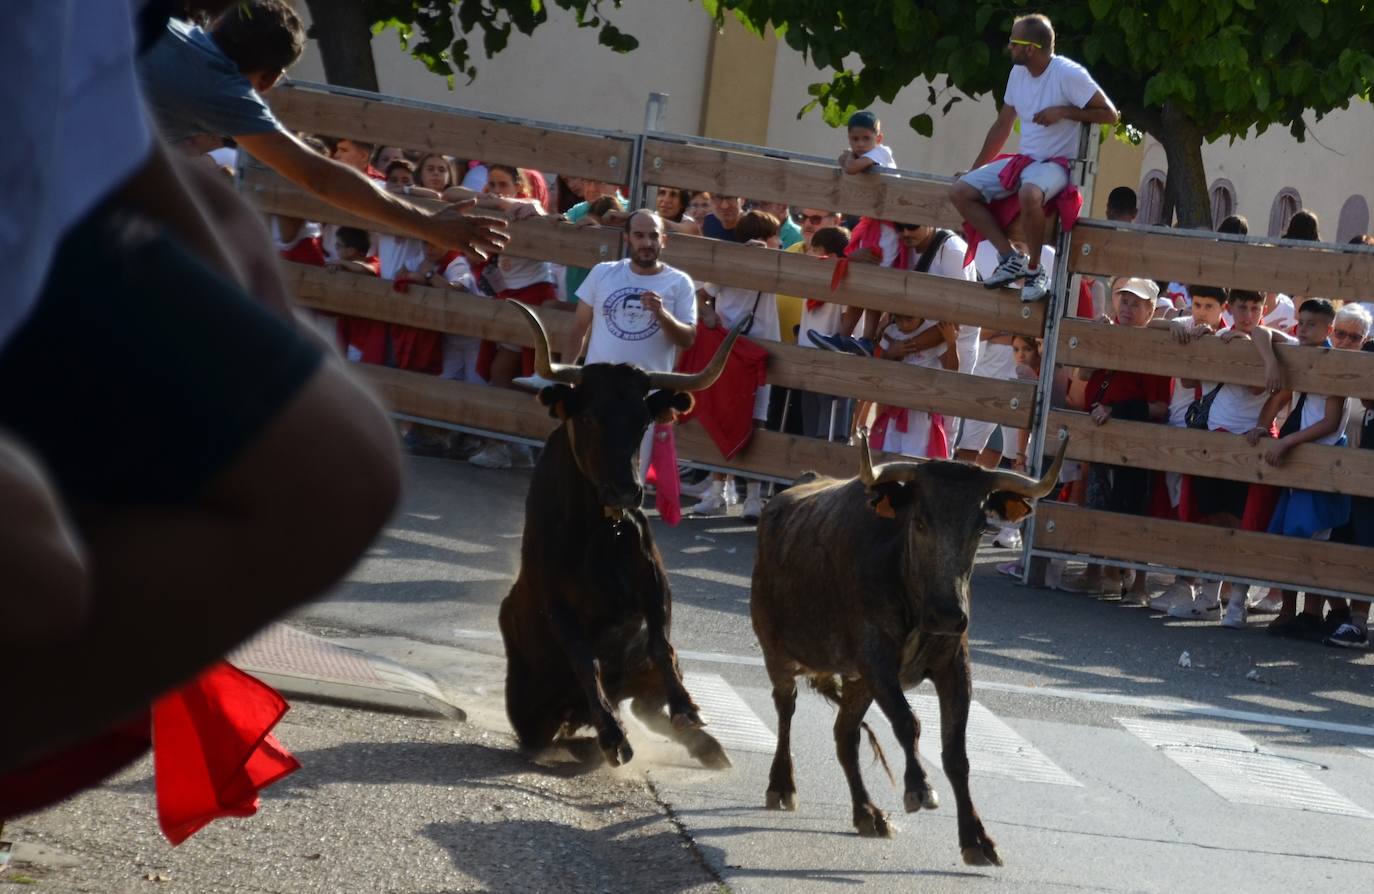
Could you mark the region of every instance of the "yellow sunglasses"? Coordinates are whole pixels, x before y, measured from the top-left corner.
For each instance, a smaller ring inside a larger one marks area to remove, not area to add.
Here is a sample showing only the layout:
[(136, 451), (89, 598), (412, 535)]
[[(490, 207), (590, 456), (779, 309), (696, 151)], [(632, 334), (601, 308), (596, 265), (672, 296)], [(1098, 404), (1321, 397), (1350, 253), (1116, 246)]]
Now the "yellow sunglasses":
[(1024, 46), (1033, 47), (1037, 49), (1042, 49), (1044, 45), (1033, 41), (1013, 38), (1008, 41), (1008, 46)]

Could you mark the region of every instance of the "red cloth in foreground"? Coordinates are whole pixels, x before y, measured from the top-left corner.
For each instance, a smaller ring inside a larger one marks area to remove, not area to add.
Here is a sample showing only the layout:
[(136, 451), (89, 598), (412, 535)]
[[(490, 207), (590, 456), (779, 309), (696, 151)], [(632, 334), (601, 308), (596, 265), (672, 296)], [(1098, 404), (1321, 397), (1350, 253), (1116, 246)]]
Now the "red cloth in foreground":
[[(754, 430), (753, 413), (756, 390), (764, 384), (768, 351), (741, 335), (735, 342), (720, 378), (709, 388), (697, 393), (694, 409), (682, 417), (684, 422), (696, 417), (725, 459), (731, 458), (748, 443)], [(679, 357), (678, 372), (697, 372), (705, 368), (729, 332), (723, 328), (710, 329), (698, 323), (695, 342)]]
[(655, 484), (655, 504), (661, 518), (672, 527), (679, 524), (681, 516), (681, 495), (673, 428), (672, 423), (654, 423), (649, 467), (646, 471), (646, 482)]
[(262, 682), (221, 661), (192, 682), (158, 700), (152, 709), (99, 735), (41, 758), (10, 774), (0, 775), (0, 818), (14, 817), (50, 806), (94, 785), (136, 760), (153, 744), (159, 821), (165, 835), (175, 846), (219, 816), (251, 816), (258, 807), (258, 792), (301, 766), (269, 732), (289, 707), (279, 694)]
[[(1076, 185), (1070, 182), (1061, 192), (1047, 202), (1043, 209), (1046, 215), (1057, 212), (1062, 230), (1067, 232), (1072, 230), (1082, 210), (1083, 198)], [(1004, 188), (1016, 190), (1019, 185), (1020, 176), (1026, 167), (1035, 162), (1028, 155), (1003, 155), (994, 158), (993, 162), (1009, 157), (1013, 160), (1000, 171), (999, 178)], [(1005, 230), (1020, 213), (1019, 194), (1015, 192), (988, 204), (999, 227)], [(973, 261), (978, 245), (985, 237), (966, 221), (962, 227), (967, 246), (965, 266)], [(1068, 160), (1061, 157), (1048, 160), (1068, 168)], [(1032, 258), (1032, 262), (1038, 264), (1040, 258)]]
[(274, 689), (227, 663), (220, 661), (191, 683), (157, 701), (153, 709), (154, 763), (160, 828), (172, 844), (177, 845), (214, 819), (227, 816), (251, 817), (259, 806), (258, 792), (299, 768), (301, 764), (269, 733), (290, 706)]

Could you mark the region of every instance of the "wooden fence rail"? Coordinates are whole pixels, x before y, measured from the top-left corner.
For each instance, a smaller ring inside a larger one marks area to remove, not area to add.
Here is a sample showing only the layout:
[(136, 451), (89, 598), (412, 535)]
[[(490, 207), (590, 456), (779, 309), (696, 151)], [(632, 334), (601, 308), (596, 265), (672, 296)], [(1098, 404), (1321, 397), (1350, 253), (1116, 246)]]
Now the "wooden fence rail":
[(1153, 423), (1112, 420), (1097, 426), (1085, 412), (1051, 411), (1048, 430), (1069, 435), (1068, 457), (1081, 461), (1214, 477), (1254, 483), (1374, 497), (1374, 451), (1306, 444), (1290, 449), (1280, 466), (1269, 466), (1262, 457), (1273, 441), (1266, 439), (1251, 448), (1241, 435), (1167, 426)]
[(320, 135), (443, 153), (466, 159), (478, 159), (618, 184), (629, 184), (634, 141), (629, 135), (616, 137), (511, 123), (434, 105), (355, 95), (288, 82), (264, 94), (275, 116), (290, 129)]
[(1072, 234), (1069, 269), (1075, 273), (1140, 276), (1178, 282), (1349, 300), (1374, 300), (1374, 252), (1317, 243), (1309, 247), (1267, 244), (1259, 236), (1243, 241), (1219, 241), (1197, 231), (1168, 234), (1122, 229), (1106, 221), (1080, 220)]
[(1300, 591), (1309, 587), (1374, 597), (1374, 576), (1371, 563), (1374, 552), (1367, 548), (1260, 533), (1242, 531), (1086, 509), (1059, 503), (1041, 502), (1034, 517), (1036, 550), (1095, 556), (1129, 562), (1146, 563), (1288, 585)]
[[(756, 342), (770, 353), (767, 381), (781, 386), (886, 403), (1021, 427), (1029, 427), (1035, 390), (1031, 384), (976, 377), (881, 360), (853, 358), (831, 352), (768, 341)], [(410, 284), (404, 294), (395, 291), (391, 282), (365, 276), (333, 272), (309, 265), (285, 264), (287, 284), (299, 304), (312, 309), (531, 346), (533, 334), (517, 312), (503, 303), (449, 290)], [(572, 316), (548, 304), (540, 312), (556, 351), (562, 346)]]
[[(1065, 319), (1060, 326), (1058, 364), (1095, 369), (1112, 369), (1170, 377), (1195, 378), (1205, 382), (1228, 382), (1255, 387), (1265, 385), (1265, 370), (1252, 343), (1243, 339), (1224, 344), (1219, 338), (1206, 337), (1179, 346), (1167, 330), (1106, 325), (1092, 321)], [(1276, 350), (1286, 387), (1316, 394), (1374, 399), (1374, 356), (1363, 352), (1281, 344)]]

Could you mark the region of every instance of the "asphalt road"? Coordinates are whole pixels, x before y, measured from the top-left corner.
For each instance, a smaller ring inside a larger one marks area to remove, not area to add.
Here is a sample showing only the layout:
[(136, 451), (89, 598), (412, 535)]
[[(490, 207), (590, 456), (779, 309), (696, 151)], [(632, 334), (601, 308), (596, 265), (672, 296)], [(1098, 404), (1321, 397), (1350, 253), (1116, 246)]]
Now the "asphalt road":
[[(883, 891), (914, 880), (924, 890), (1234, 890), (1238, 891), (1367, 890), (1374, 868), (1374, 655), (1267, 638), (1261, 616), (1242, 631), (1172, 620), (1117, 602), (1017, 586), (992, 571), (1011, 554), (988, 547), (981, 552), (974, 582), (972, 641), (976, 705), (970, 729), (974, 800), (1007, 865), (976, 870), (959, 862), (952, 795), (940, 769), (933, 691), (926, 685), (909, 694), (923, 721), (922, 753), (944, 805), (934, 812), (901, 815), (901, 793), (864, 757), (868, 789), (900, 827), (892, 840), (861, 839), (852, 831), (847, 790), (834, 755), (830, 707), (812, 693), (801, 696), (793, 735), (801, 807), (793, 814), (762, 809), (775, 717), (747, 611), (755, 534), (734, 518), (654, 525), (674, 586), (674, 636), (691, 688), (736, 765), (718, 774), (695, 768), (676, 747), (635, 730), (639, 765), (709, 864), (733, 891), (835, 891), (866, 883)], [(495, 615), (517, 565), (527, 472), (482, 470), (441, 460), (411, 459), (411, 486), (402, 511), (346, 584), (296, 618), (318, 632), (343, 637), (382, 636), (500, 654)], [(877, 708), (869, 716), (891, 755), (900, 754)], [(497, 706), (500, 692), (484, 693)]]

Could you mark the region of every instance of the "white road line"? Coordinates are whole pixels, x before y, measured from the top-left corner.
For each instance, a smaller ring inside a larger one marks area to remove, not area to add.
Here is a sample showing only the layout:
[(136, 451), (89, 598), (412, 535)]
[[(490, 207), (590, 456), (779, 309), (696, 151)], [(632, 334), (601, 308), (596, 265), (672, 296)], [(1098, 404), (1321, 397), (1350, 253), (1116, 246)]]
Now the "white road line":
[(390, 528), (383, 531), (383, 536), (394, 539), (462, 554), (486, 554), (496, 552), (496, 547), (434, 534), (426, 532), (395, 528)]
[(409, 559), (366, 557), (350, 573), (347, 578), (348, 582), (367, 583), (394, 583), (440, 581), (451, 582), (466, 582), (510, 580), (510, 576), (503, 572), (496, 572), (455, 563), (423, 559)]
[(706, 568), (686, 568), (670, 570), (670, 577), (684, 576), (708, 582), (746, 589), (751, 588), (751, 577), (728, 573)]
[[(1275, 726), (1340, 733), (1374, 738), (1374, 727), (1323, 721), (1309, 717), (1234, 710), (1194, 702), (1117, 694), (993, 682), (974, 682), (975, 691), (1003, 692), (1021, 695), (1133, 707), (1160, 713), (1183, 714)], [(761, 657), (712, 652), (693, 651), (678, 649), (678, 655), (683, 659), (712, 663), (759, 667), (765, 666)], [(498, 635), (482, 631), (456, 631), (457, 638), (484, 639), (500, 639)]]
[(721, 676), (714, 674), (687, 673), (682, 676), (686, 687), (700, 708), (703, 717), (707, 722), (707, 730), (727, 748), (769, 754), (775, 752), (776, 736), (757, 716), (730, 685)]
[[(975, 701), (971, 705), (966, 737), (971, 774), (1019, 781), (1082, 787), (1081, 783), (1058, 766), (1013, 729), (984, 706)], [(907, 700), (921, 721), (920, 751), (931, 762), (939, 764), (942, 743), (938, 696), (907, 694)]]
[(1229, 802), (1310, 811), (1373, 819), (1373, 814), (1319, 782), (1303, 769), (1304, 762), (1286, 758), (1264, 749), (1247, 737), (1235, 731), (1135, 718), (1114, 718), (1124, 728), (1164, 755)]

